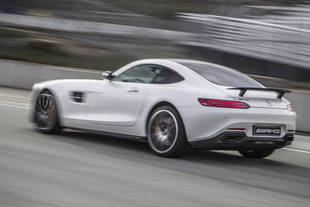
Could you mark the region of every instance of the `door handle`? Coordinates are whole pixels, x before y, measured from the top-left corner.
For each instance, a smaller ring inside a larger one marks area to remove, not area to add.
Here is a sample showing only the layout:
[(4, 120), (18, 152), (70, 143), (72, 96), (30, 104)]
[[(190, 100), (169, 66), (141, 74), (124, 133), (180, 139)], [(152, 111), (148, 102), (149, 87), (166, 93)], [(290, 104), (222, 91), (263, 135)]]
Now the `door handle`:
[(127, 92), (134, 93), (140, 92), (138, 91), (140, 90), (133, 88), (129, 89), (127, 89)]

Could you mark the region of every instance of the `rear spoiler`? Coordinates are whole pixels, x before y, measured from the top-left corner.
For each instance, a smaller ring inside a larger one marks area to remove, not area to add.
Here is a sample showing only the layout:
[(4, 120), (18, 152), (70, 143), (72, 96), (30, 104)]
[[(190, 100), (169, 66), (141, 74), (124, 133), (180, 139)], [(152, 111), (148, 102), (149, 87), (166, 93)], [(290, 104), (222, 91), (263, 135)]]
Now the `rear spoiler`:
[(291, 91), (289, 90), (284, 89), (268, 88), (262, 88), (246, 87), (238, 87), (234, 88), (227, 88), (230, 90), (240, 90), (239, 96), (243, 97), (246, 92), (248, 91), (246, 90), (262, 91), (268, 91), (277, 92), (278, 94), (277, 98), (280, 99), (284, 96), (285, 93), (291, 93)]

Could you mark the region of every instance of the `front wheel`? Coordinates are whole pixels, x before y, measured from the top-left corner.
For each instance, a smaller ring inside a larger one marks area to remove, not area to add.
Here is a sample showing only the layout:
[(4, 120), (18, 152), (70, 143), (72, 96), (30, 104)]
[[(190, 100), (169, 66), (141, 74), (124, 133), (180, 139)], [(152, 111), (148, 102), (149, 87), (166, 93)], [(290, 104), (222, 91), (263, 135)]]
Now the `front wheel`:
[(190, 147), (186, 137), (185, 130), (181, 118), (179, 114), (173, 107), (169, 106), (162, 106), (153, 111), (149, 119), (148, 124), (147, 130), (148, 138), (148, 142), (151, 148), (157, 155), (165, 157), (179, 157), (185, 154), (190, 150)]
[(36, 125), (36, 129), (44, 133), (54, 133), (58, 132), (61, 128), (60, 128), (58, 115), (56, 101), (54, 96), (51, 92), (47, 91), (42, 91), (44, 92), (40, 93), (36, 101), (35, 110), (35, 118), (34, 120)]
[(239, 150), (239, 153), (245, 157), (248, 158), (259, 159), (264, 158), (270, 155), (274, 152), (274, 149), (266, 149), (262, 150)]

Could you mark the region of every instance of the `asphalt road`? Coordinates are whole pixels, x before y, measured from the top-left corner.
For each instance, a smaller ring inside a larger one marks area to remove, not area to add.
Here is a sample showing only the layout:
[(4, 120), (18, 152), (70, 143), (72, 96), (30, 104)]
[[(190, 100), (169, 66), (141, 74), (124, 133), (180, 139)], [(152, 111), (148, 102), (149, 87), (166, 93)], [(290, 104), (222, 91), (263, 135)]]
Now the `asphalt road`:
[(170, 159), (157, 157), (150, 151), (147, 144), (138, 142), (71, 131), (66, 131), (59, 135), (45, 135), (35, 132), (26, 118), (26, 105), (28, 93), (24, 91), (0, 88), (0, 207), (15, 206), (29, 207), (56, 206), (110, 206), (187, 206), (227, 206), (231, 207), (276, 206), (310, 206), (310, 137), (297, 135), (295, 144), (286, 149), (279, 150), (267, 159), (261, 160), (254, 160), (246, 159), (233, 152), (211, 152), (197, 151), (181, 159)]

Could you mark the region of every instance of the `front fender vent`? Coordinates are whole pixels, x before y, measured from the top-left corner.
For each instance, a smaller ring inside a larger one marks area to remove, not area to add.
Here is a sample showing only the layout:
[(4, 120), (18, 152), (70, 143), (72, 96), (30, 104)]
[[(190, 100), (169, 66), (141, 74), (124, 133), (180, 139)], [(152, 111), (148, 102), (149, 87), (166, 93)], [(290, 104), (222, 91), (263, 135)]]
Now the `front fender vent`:
[(72, 91), (71, 93), (70, 91), (70, 96), (71, 100), (78, 103), (82, 103), (85, 102), (85, 94), (84, 92), (76, 91)]

